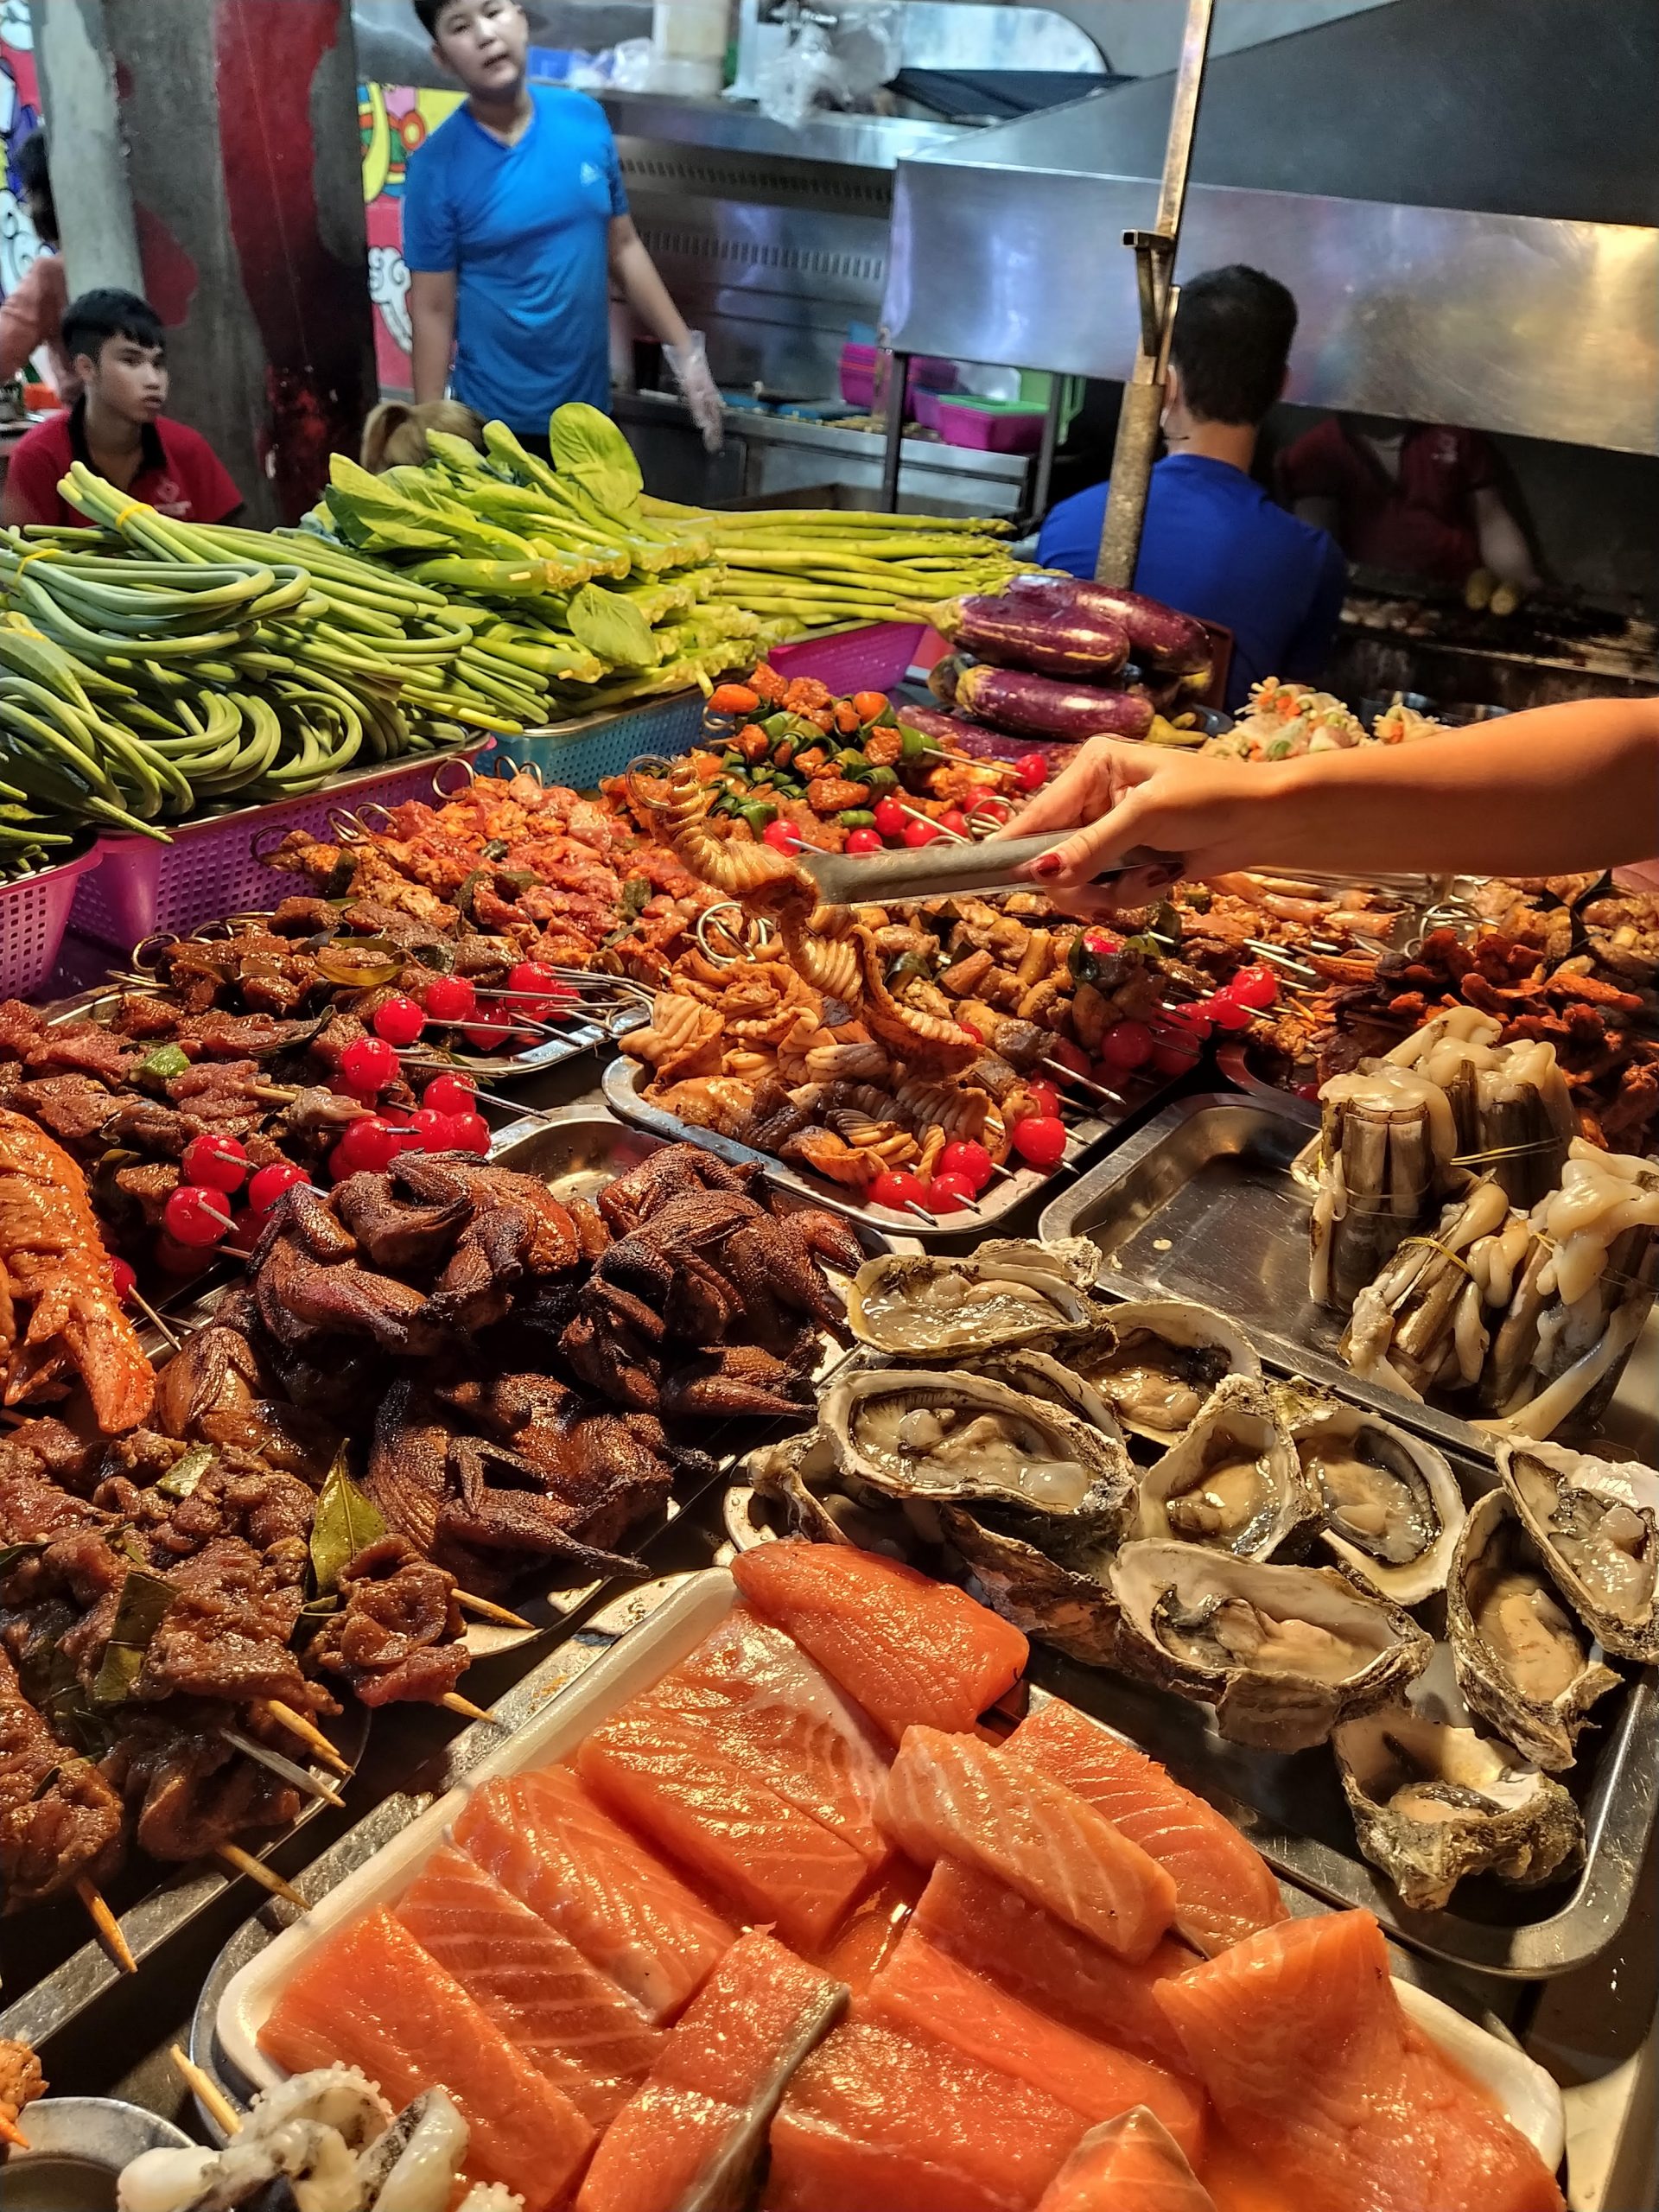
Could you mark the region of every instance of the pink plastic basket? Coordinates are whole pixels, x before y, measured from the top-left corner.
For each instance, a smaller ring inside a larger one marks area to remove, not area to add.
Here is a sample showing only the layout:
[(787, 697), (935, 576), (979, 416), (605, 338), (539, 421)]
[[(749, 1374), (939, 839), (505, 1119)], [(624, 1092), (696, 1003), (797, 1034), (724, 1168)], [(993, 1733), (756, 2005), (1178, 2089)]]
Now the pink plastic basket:
[(885, 690), (903, 679), (929, 630), (925, 624), (876, 623), (794, 641), (778, 647), (769, 656), (770, 665), (785, 677), (814, 677), (839, 696), (861, 689)]
[(0, 887), (0, 996), (25, 998), (33, 995), (54, 971), (79, 887), (100, 866), (101, 849), (96, 843), (86, 853)]
[(293, 830), (326, 832), (331, 810), (374, 803), (385, 806), (434, 796), (434, 774), (455, 761), (466, 765), (483, 748), (480, 744), (435, 757), (427, 754), (339, 779), (319, 792), (181, 824), (173, 830), (170, 845), (126, 834), (101, 839), (102, 868), (81, 885), (74, 902), (72, 924), (76, 932), (124, 951), (159, 930), (186, 934), (201, 924), (235, 913), (267, 911), (279, 899), (302, 887), (293, 876), (264, 865), (251, 850), (256, 835), (268, 849)]
[(958, 448), (1017, 454), (1035, 454), (1040, 448), (1046, 410), (1039, 407), (1022, 407), (1014, 404), (968, 400), (958, 397), (940, 397), (934, 409), (936, 425), (944, 442)]

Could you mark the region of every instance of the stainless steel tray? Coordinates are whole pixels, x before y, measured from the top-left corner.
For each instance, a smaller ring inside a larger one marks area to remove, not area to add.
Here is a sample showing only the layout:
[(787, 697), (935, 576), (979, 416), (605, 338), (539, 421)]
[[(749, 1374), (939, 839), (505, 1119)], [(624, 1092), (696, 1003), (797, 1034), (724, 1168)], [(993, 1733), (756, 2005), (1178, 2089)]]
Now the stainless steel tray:
[[(760, 1164), (777, 1185), (819, 1206), (824, 1206), (884, 1236), (960, 1238), (993, 1230), (1020, 1205), (1050, 1188), (1054, 1179), (1027, 1166), (1016, 1166), (990, 1186), (973, 1212), (964, 1210), (931, 1220), (859, 1201), (836, 1184), (718, 1133), (683, 1122), (642, 1096), (652, 1071), (624, 1053), (605, 1066), (602, 1081), (604, 1096), (615, 1114), (667, 1141), (695, 1142), (729, 1162)], [(1071, 1139), (1065, 1165), (1071, 1169), (1113, 1138), (1118, 1129), (1156, 1101), (1172, 1084), (1130, 1082), (1126, 1085), (1124, 1110), (1109, 1119), (1093, 1113), (1066, 1123)]]
[[(1088, 1236), (1105, 1255), (1099, 1288), (1116, 1298), (1174, 1297), (1198, 1300), (1225, 1313), (1249, 1332), (1267, 1363), (1332, 1389), (1455, 1451), (1490, 1462), (1492, 1438), (1458, 1414), (1386, 1391), (1353, 1376), (1338, 1357), (1340, 1320), (1306, 1295), (1308, 1195), (1291, 1176), (1292, 1163), (1318, 1130), (1318, 1108), (1283, 1092), (1255, 1096), (1205, 1092), (1167, 1106), (1114, 1153), (1058, 1194), (1040, 1217), (1043, 1238)], [(1659, 1357), (1659, 1313), (1643, 1331), (1608, 1409), (1593, 1425), (1565, 1423), (1556, 1440), (1588, 1448), (1609, 1443), (1625, 1455), (1659, 1452), (1654, 1363)]]
[[(1246, 1834), (1281, 1878), (1335, 1906), (1368, 1909), (1401, 1944), (1452, 1965), (1516, 1980), (1548, 1979), (1584, 1967), (1615, 1939), (1632, 1905), (1659, 1799), (1659, 1686), (1650, 1669), (1635, 1675), (1609, 1724), (1585, 1740), (1584, 1754), (1566, 1781), (1581, 1804), (1586, 1832), (1586, 1859), (1577, 1875), (1536, 1890), (1521, 1890), (1487, 1876), (1464, 1880), (1446, 1910), (1410, 1910), (1381, 1872), (1360, 1854), (1332, 1757), (1325, 1745), (1291, 1756), (1260, 1751), (1223, 1739), (1206, 1708), (1104, 1669), (1085, 1666), (1033, 1641), (1028, 1678), (1063, 1696), (1145, 1751)], [(734, 1484), (721, 1498), (724, 1530), (731, 1550), (748, 1550), (781, 1533), (765, 1501), (746, 1485)], [(1490, 1472), (1475, 1461), (1455, 1459), (1459, 1477), (1471, 1492), (1489, 1485)]]

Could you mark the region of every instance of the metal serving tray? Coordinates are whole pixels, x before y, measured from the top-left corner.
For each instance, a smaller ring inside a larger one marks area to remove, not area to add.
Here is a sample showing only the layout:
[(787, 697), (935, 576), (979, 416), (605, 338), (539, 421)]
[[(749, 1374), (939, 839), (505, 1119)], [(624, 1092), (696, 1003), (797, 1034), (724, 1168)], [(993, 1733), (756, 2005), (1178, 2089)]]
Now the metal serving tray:
[[(1040, 1196), (1052, 1179), (1030, 1167), (1018, 1165), (992, 1185), (973, 1211), (963, 1210), (931, 1220), (855, 1200), (839, 1185), (716, 1132), (683, 1122), (646, 1100), (642, 1095), (652, 1071), (623, 1053), (605, 1067), (602, 1080), (605, 1098), (615, 1114), (666, 1141), (693, 1142), (731, 1163), (762, 1165), (773, 1182), (813, 1205), (826, 1207), (886, 1237), (963, 1237), (995, 1229), (1026, 1201)], [(1123, 1109), (1109, 1119), (1096, 1113), (1066, 1124), (1070, 1138), (1065, 1165), (1071, 1169), (1113, 1138), (1119, 1128), (1173, 1086), (1168, 1082), (1146, 1083), (1132, 1080), (1125, 1084)]]
[[(1230, 1093), (1202, 1093), (1170, 1104), (1113, 1154), (1057, 1196), (1040, 1217), (1044, 1240), (1090, 1236), (1105, 1255), (1099, 1288), (1109, 1297), (1183, 1297), (1216, 1306), (1248, 1330), (1268, 1364), (1319, 1383), (1448, 1448), (1490, 1463), (1492, 1437), (1458, 1414), (1377, 1388), (1354, 1375), (1338, 1357), (1340, 1319), (1306, 1295), (1308, 1192), (1292, 1175), (1292, 1166), (1319, 1127), (1315, 1105), (1275, 1091), (1244, 1099)], [(1587, 1450), (1611, 1444), (1617, 1457), (1659, 1453), (1653, 1366), (1659, 1357), (1658, 1313), (1646, 1325), (1608, 1409), (1593, 1423), (1564, 1423), (1554, 1440)]]

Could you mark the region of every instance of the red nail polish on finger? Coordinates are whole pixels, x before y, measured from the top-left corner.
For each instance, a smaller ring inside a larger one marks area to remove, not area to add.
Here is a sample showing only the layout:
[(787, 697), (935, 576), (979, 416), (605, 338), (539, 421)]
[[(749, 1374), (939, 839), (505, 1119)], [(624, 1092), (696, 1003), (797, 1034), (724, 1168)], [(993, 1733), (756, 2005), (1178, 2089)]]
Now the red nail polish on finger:
[(1061, 871), (1062, 862), (1058, 854), (1051, 853), (1038, 857), (1032, 864), (1032, 873), (1038, 877), (1046, 879), (1058, 874)]

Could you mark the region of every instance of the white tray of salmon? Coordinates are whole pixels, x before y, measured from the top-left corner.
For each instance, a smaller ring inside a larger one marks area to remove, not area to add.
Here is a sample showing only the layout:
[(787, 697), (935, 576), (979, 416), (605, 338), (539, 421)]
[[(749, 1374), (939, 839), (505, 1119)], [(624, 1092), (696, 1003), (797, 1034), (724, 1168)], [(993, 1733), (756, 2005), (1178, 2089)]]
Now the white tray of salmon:
[[(693, 1578), (482, 1766), (250, 1961), (225, 1986), (213, 2023), (220, 2051), (266, 2095), (309, 2069), (357, 2068), (395, 2105), (441, 2091), (481, 2207), (589, 2212), (1559, 2212), (1560, 2092), (1532, 2060), (1419, 1989), (1394, 1980), (1377, 1922), (1284, 1891), (1250, 1844), (1219, 1814), (1094, 1719), (1025, 1688), (1026, 1638), (966, 1595), (886, 1559), (839, 1547), (778, 1541)], [(448, 2168), (425, 2196), (398, 2192), (396, 2212), (445, 2212)], [(349, 2212), (380, 2202), (366, 2183)]]

